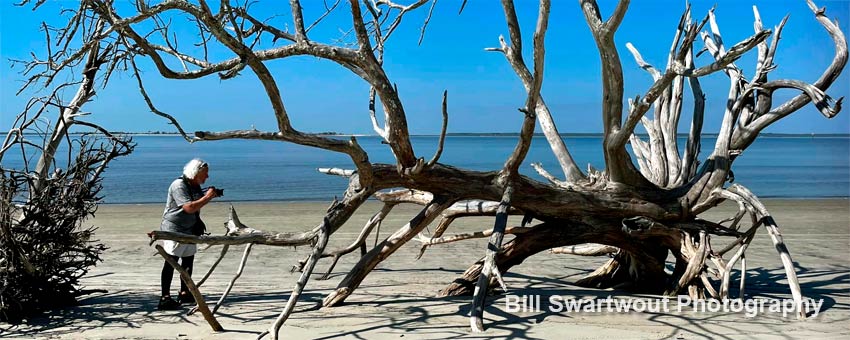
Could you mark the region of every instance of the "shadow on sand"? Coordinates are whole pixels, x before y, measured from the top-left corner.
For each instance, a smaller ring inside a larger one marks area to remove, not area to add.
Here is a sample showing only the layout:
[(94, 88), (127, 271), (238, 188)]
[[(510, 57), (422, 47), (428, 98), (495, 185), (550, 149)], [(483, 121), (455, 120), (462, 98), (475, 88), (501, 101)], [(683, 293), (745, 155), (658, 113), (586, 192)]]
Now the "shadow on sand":
[[(345, 323), (347, 331), (330, 335), (317, 335), (316, 339), (368, 338), (370, 332), (411, 334), (419, 338), (443, 339), (448, 337), (489, 338), (488, 334), (471, 334), (466, 323), (470, 307), (468, 296), (439, 298), (419, 295), (380, 294), (391, 289), (392, 285), (363, 285), (359, 292), (369, 291), (370, 302), (348, 302), (341, 308), (321, 313), (308, 313), (318, 310), (327, 291), (305, 291), (292, 318), (300, 322), (319, 323), (337, 319), (356, 317), (367, 321), (351, 326)], [(206, 326), (202, 318), (194, 316), (187, 317), (184, 311), (156, 311), (157, 297), (127, 290), (121, 290), (83, 298), (78, 306), (46, 313), (21, 325), (0, 324), (0, 337), (31, 337), (36, 335), (47, 337), (69, 337), (87, 330), (107, 328), (136, 328), (147, 323), (177, 324), (186, 323)], [(746, 334), (748, 325), (757, 323), (768, 329), (776, 328), (778, 337), (783, 336), (779, 328), (783, 323), (774, 320), (759, 318), (749, 318), (742, 322), (744, 316), (719, 313), (689, 314), (648, 312), (641, 315), (647, 324), (669, 328), (668, 337), (679, 337), (686, 334), (688, 338), (729, 339), (728, 333)], [(252, 330), (237, 330), (239, 324), (268, 325), (278, 316), (289, 291), (266, 293), (232, 293), (217, 315), (227, 329), (225, 334), (231, 333), (240, 338), (254, 337), (258, 332), (254, 326)], [(850, 287), (850, 268), (831, 270), (813, 270), (797, 265), (802, 290), (806, 297), (824, 301), (821, 312), (833, 310), (850, 311), (847, 287)], [(536, 325), (552, 318), (567, 318), (558, 322), (577, 323), (582, 321), (568, 321), (575, 316), (562, 312), (552, 312), (545, 308), (538, 312), (519, 315), (504, 311), (504, 295), (489, 297), (485, 315), (487, 328), (509, 338), (535, 339), (528, 331)], [(574, 275), (559, 277), (539, 277), (510, 273), (505, 276), (511, 282), (523, 282), (512, 287), (510, 294), (541, 295), (544, 300), (553, 295), (580, 298), (605, 298), (610, 295), (631, 296), (628, 292), (590, 289), (574, 286), (566, 282), (574, 280)], [(746, 297), (775, 298), (786, 298), (790, 295), (784, 282), (784, 271), (780, 268), (766, 269), (759, 268), (748, 271)], [(395, 275), (405, 275), (406, 270), (377, 269)], [(434, 269), (428, 271), (460, 273), (456, 271)], [(209, 297), (211, 305), (218, 296), (211, 293)], [(658, 298), (657, 296), (641, 295), (642, 298)], [(738, 296), (737, 287), (730, 294)]]

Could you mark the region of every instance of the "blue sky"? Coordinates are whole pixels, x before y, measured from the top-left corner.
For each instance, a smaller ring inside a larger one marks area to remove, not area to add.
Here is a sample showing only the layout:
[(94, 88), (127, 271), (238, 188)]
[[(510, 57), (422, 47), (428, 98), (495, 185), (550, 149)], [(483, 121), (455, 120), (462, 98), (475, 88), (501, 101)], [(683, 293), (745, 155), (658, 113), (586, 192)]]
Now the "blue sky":
[[(497, 47), (499, 34), (508, 35), (498, 1), (470, 0), (462, 15), (456, 14), (461, 0), (439, 0), (422, 45), (416, 43), (427, 8), (408, 16), (388, 44), (384, 65), (391, 80), (397, 83), (412, 134), (438, 134), (441, 121), (440, 102), (443, 89), (449, 92), (449, 132), (519, 132), (521, 116), (516, 109), (524, 104), (525, 91), (501, 54), (483, 51), (485, 47)], [(576, 0), (554, 0), (547, 39), (546, 70), (542, 92), (562, 133), (600, 133), (601, 80), (598, 53)], [(308, 57), (300, 57), (269, 63), (276, 76), (294, 127), (302, 131), (373, 134), (367, 110), (368, 88), (363, 81), (335, 64)], [(177, 117), (187, 131), (248, 129), (275, 130), (275, 122), (270, 106), (255, 76), (248, 72), (235, 79), (222, 81), (215, 76), (203, 80), (177, 81), (160, 79), (149, 63), (142, 63), (147, 87), (158, 108)], [(720, 0), (715, 13), (727, 47), (753, 34), (751, 5), (757, 5), (765, 26), (771, 28), (786, 14), (790, 14), (776, 59), (779, 69), (771, 73), (771, 79), (789, 78), (813, 82), (833, 58), (832, 40), (814, 18), (804, 0)], [(36, 12), (4, 3), (0, 11), (0, 129), (7, 129), (32, 92), (14, 96), (24, 79), (6, 60), (28, 58), (31, 52), (44, 56), (44, 34), (38, 30), (41, 20), (59, 24), (58, 9), (77, 6), (74, 1), (52, 1)], [(663, 69), (675, 26), (684, 7), (684, 1), (633, 1), (615, 40), (623, 63), (627, 97), (643, 94), (652, 82), (648, 74), (636, 66), (624, 44), (633, 42), (648, 62)], [(175, 131), (164, 119), (150, 114), (130, 74), (114, 78), (84, 109), (93, 115), (84, 118), (116, 131)], [(844, 112), (828, 121), (810, 105), (766, 130), (775, 133), (850, 133), (850, 114)], [(707, 96), (705, 132), (717, 132), (727, 96), (729, 79), (720, 72), (701, 81)], [(350, 26), (346, 1), (310, 37), (327, 43)], [(527, 52), (530, 52), (537, 1), (516, 1)], [(827, 15), (838, 20), (846, 35), (850, 13), (850, 2), (845, 1), (818, 1), (818, 5), (827, 7)], [(256, 17), (271, 16), (276, 6), (289, 13), (284, 3), (265, 0), (257, 7)], [(849, 96), (847, 69), (828, 93), (834, 97)], [(306, 21), (311, 22), (318, 14), (322, 1), (304, 1)], [(737, 62), (748, 77), (755, 71), (755, 52)], [(693, 5), (694, 17), (701, 18), (715, 2), (699, 1)], [(602, 0), (600, 5), (605, 16), (612, 10), (614, 1)], [(220, 61), (233, 56), (215, 49), (213, 55)], [(690, 113), (683, 114), (681, 131), (687, 131)], [(796, 93), (789, 91), (778, 93), (778, 99), (788, 98)], [(284, 25), (289, 19), (285, 14), (272, 21)], [(697, 60), (697, 66), (709, 63), (708, 54)], [(684, 112), (689, 112), (690, 99), (686, 97)]]

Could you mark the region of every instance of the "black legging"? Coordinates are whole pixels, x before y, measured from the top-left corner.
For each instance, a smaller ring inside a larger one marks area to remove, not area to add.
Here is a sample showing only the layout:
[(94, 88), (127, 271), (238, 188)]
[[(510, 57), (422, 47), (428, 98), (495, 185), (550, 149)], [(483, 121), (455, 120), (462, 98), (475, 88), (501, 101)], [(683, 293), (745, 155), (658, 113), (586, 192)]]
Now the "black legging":
[[(170, 296), (170, 289), (174, 271), (174, 268), (165, 260), (161, 275), (161, 290), (162, 296)], [(180, 259), (179, 263), (183, 269), (187, 271), (191, 277), (192, 272), (194, 256), (181, 257), (175, 256), (170, 256), (176, 261)], [(181, 277), (181, 292), (188, 292), (189, 291), (185, 283)]]

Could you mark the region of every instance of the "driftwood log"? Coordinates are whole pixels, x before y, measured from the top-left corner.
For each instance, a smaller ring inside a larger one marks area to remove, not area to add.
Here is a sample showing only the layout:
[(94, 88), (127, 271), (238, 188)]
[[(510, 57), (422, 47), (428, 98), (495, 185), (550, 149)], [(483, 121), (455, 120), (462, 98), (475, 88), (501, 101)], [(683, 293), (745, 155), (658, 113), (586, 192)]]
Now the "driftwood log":
[[(626, 44), (638, 66), (647, 71), (654, 81), (645, 92), (625, 101), (622, 64), (614, 38), (631, 2), (620, 0), (610, 15), (602, 15), (595, 0), (578, 1), (601, 58), (602, 120), (604, 168), (583, 171), (572, 157), (541, 94), (550, 0), (540, 0), (530, 49), (524, 46), (518, 17), (512, 1), (502, 0), (508, 36), (499, 38), (499, 46), (487, 50), (503, 55), (523, 85), (527, 95), (519, 110), (523, 118), (515, 148), (500, 169), (477, 171), (457, 168), (440, 161), (449, 113), (446, 92), (442, 98), (443, 126), (436, 153), (429, 157), (417, 154), (411, 144), (405, 107), (383, 64), (388, 41), (406, 15), (437, 1), (419, 0), (404, 5), (389, 1), (348, 1), (348, 6), (328, 6), (327, 12), (346, 7), (350, 12), (352, 45), (317, 41), (310, 31), (325, 15), (312, 24), (305, 20), (300, 0), (291, 0), (289, 30), (255, 17), (249, 3), (223, 1), (214, 9), (204, 1), (169, 0), (153, 5), (138, 0), (134, 14), (114, 9), (112, 0), (87, 0), (84, 9), (105, 22), (102, 29), (92, 34), (113, 37), (118, 49), (153, 63), (159, 75), (171, 79), (194, 79), (213, 75), (226, 79), (248, 72), (257, 77), (267, 96), (277, 123), (277, 130), (197, 131), (190, 141), (253, 139), (295, 143), (349, 155), (354, 169), (325, 169), (327, 173), (351, 178), (341, 200), (333, 203), (316, 227), (300, 233), (276, 233), (250, 229), (231, 219), (234, 229), (224, 236), (189, 236), (154, 231), (153, 238), (216, 245), (257, 244), (277, 246), (311, 245), (313, 252), (299, 267), (303, 270), (287, 305), (269, 332), (276, 338), (280, 325), (286, 319), (319, 258), (338, 257), (364, 246), (359, 261), (324, 300), (326, 308), (344, 302), (379, 263), (413, 239), (423, 246), (481, 236), (491, 238), (482, 258), (440, 293), (444, 295), (472, 294), (471, 329), (482, 332), (485, 296), (505, 272), (528, 257), (550, 249), (590, 243), (611, 247), (587, 253), (614, 253), (610, 261), (577, 283), (590, 287), (624, 287), (663, 294), (688, 294), (694, 297), (728, 298), (732, 271), (739, 261), (745, 266), (746, 249), (760, 229), (764, 229), (774, 242), (787, 276), (789, 288), (798, 305), (802, 297), (791, 257), (774, 220), (755, 195), (739, 184), (731, 185), (733, 163), (767, 127), (810, 103), (829, 119), (839, 112), (842, 101), (825, 94), (848, 62), (845, 34), (813, 2), (807, 1), (815, 19), (833, 40), (834, 58), (814, 83), (772, 77), (784, 19), (773, 30), (765, 29), (756, 9), (753, 35), (734, 44), (723, 40), (712, 10), (701, 20), (693, 20), (690, 8), (685, 9), (673, 35), (666, 65), (660, 69), (646, 62), (633, 44)], [(266, 63), (296, 56), (310, 56), (338, 64), (364, 80), (370, 87), (368, 111), (375, 133), (381, 137), (396, 159), (394, 164), (373, 163), (354, 137), (346, 140), (301, 132), (293, 126), (275, 75)], [(404, 225), (375, 245), (366, 245), (366, 238), (390, 210), (386, 205), (363, 229), (355, 244), (338, 251), (325, 252), (326, 241), (374, 194), (388, 205), (411, 201), (424, 207)], [(533, 166), (548, 182), (541, 182), (519, 174), (538, 123), (561, 167), (555, 176), (538, 163)], [(724, 112), (707, 112), (699, 79), (713, 73), (726, 74), (730, 85)], [(442, 236), (454, 219), (465, 216), (495, 216), (492, 229), (475, 235)], [(172, 18), (189, 18), (204, 52), (181, 48), (169, 26)], [(717, 118), (721, 123), (716, 142), (706, 159), (699, 159), (705, 118)], [(719, 223), (700, 219), (699, 215), (730, 199), (741, 207), (735, 215)], [(150, 111), (167, 118), (182, 132), (179, 122), (154, 106), (134, 63), (130, 64)], [(746, 53), (758, 54), (754, 73), (746, 75), (736, 61)], [(677, 143), (678, 127), (684, 110), (691, 122), (685, 146)], [(210, 59), (207, 45), (233, 52), (229, 60)], [(784, 102), (773, 97), (778, 89), (792, 89), (800, 94)], [(507, 227), (507, 214), (523, 214), (524, 223), (516, 228)], [(677, 262), (671, 276), (663, 270), (668, 255)], [(693, 108), (684, 108), (685, 82), (693, 99)], [(441, 220), (433, 235), (420, 234), (431, 222)], [(635, 134), (639, 124), (649, 136)], [(503, 244), (506, 234), (516, 234)]]

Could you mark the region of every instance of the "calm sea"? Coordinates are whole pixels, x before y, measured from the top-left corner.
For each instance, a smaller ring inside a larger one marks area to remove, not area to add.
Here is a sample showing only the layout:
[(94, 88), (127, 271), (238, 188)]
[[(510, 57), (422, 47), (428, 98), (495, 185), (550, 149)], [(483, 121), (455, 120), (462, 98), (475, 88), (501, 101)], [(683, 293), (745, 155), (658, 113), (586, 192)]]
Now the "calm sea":
[[(280, 142), (241, 140), (189, 143), (177, 136), (137, 136), (133, 139), (138, 145), (131, 155), (114, 161), (105, 174), (103, 193), (106, 203), (163, 203), (169, 183), (181, 173), (183, 164), (195, 156), (210, 162), (210, 178), (206, 184), (226, 189), (222, 201), (328, 201), (342, 194), (348, 181), (340, 177), (321, 174), (315, 170), (319, 167), (354, 168), (347, 156), (323, 150)], [(733, 168), (736, 181), (747, 186), (759, 197), (813, 198), (850, 196), (850, 137), (826, 138), (761, 137), (736, 162)], [(440, 162), (463, 168), (478, 170), (498, 170), (516, 145), (517, 137), (448, 136)], [(589, 164), (602, 169), (601, 137), (566, 137), (566, 144), (583, 169)], [(521, 172), (536, 179), (544, 181), (530, 166), (530, 162), (540, 162), (556, 176), (560, 171), (544, 137), (535, 137)], [(387, 147), (377, 137), (361, 137), (357, 140), (369, 154), (372, 162), (392, 163), (393, 159)], [(417, 155), (430, 159), (439, 139), (434, 136), (411, 137)], [(3, 167), (20, 167), (20, 157), (10, 152), (3, 161)], [(704, 154), (714, 147), (714, 138), (704, 138)]]

